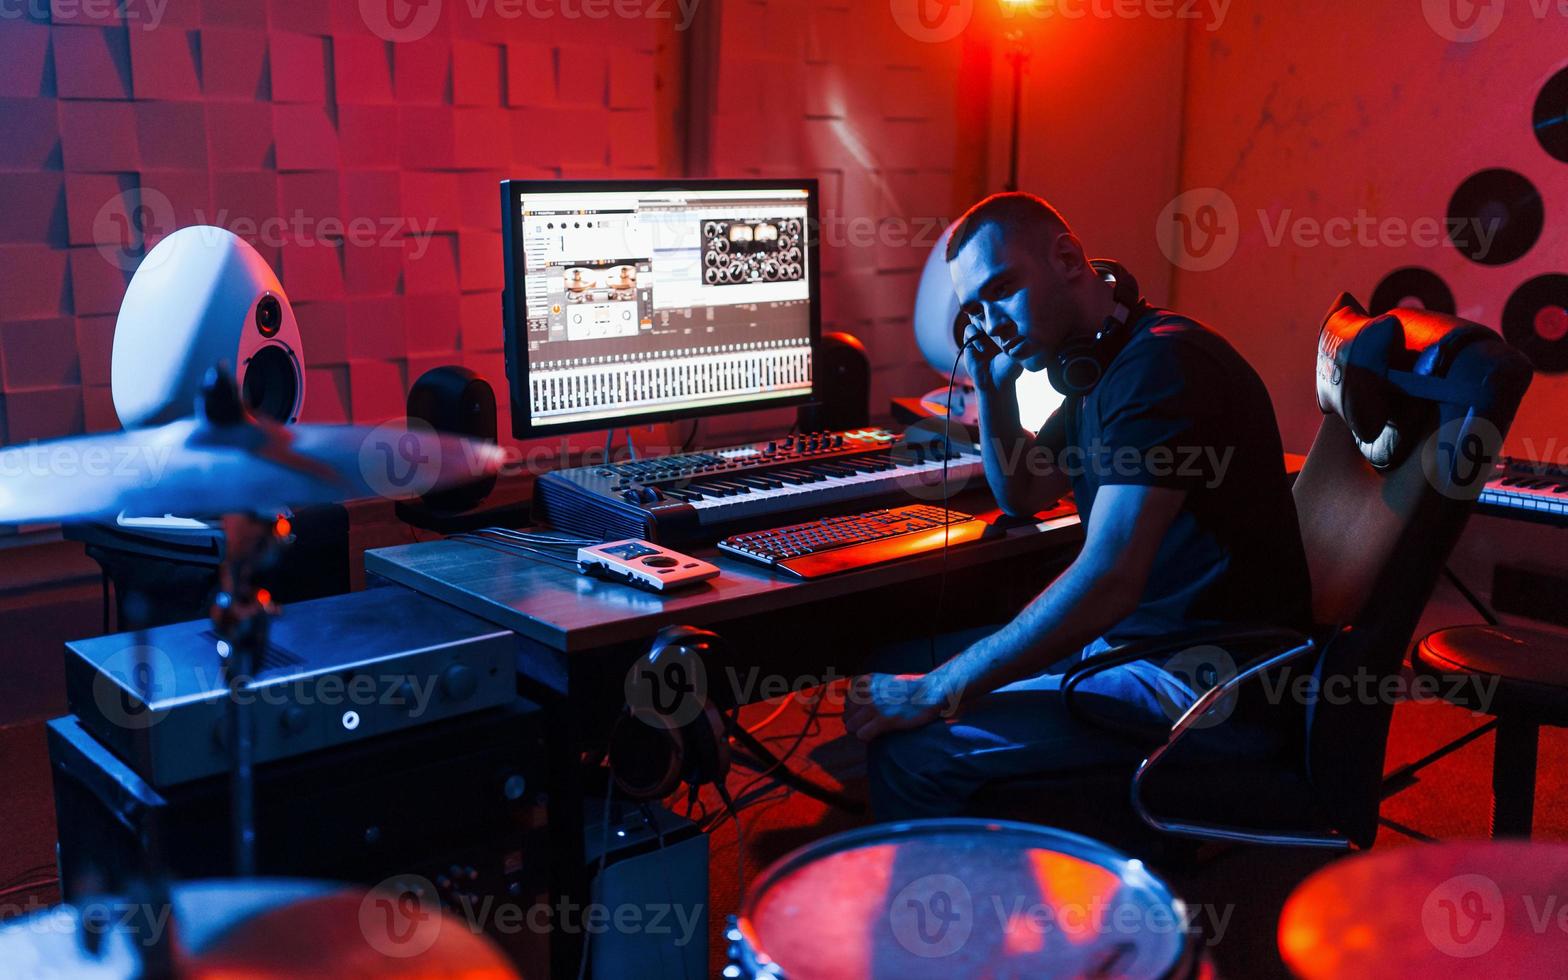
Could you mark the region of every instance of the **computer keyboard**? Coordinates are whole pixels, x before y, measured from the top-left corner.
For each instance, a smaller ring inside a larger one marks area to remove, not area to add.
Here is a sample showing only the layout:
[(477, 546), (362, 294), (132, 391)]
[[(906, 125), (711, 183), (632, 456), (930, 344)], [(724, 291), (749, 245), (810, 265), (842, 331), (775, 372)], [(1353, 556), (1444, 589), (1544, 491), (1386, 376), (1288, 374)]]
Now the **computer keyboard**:
[(971, 515), (930, 505), (911, 505), (890, 509), (881, 509), (732, 536), (719, 542), (718, 548), (726, 553), (783, 570), (803, 578), (814, 578), (887, 563), (978, 539), (989, 525)]

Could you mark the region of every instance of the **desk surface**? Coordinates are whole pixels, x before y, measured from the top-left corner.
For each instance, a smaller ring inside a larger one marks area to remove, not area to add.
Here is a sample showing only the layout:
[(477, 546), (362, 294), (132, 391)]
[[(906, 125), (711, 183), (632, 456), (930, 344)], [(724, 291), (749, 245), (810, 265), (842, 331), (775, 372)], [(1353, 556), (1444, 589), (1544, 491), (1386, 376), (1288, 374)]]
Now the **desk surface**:
[[(598, 580), (472, 543), (446, 540), (366, 551), (366, 571), (431, 596), (560, 651), (577, 652), (645, 638), (672, 622), (703, 626), (899, 584), (942, 573), (941, 551), (809, 582), (731, 557), (712, 547), (693, 548), (690, 553), (716, 564), (723, 574), (699, 587), (666, 597)], [(945, 561), (948, 572), (1035, 552), (1076, 547), (1083, 539), (1075, 508), (1066, 503), (1025, 522), (1009, 521), (999, 511), (973, 512), (993, 526), (983, 539), (952, 548)]]

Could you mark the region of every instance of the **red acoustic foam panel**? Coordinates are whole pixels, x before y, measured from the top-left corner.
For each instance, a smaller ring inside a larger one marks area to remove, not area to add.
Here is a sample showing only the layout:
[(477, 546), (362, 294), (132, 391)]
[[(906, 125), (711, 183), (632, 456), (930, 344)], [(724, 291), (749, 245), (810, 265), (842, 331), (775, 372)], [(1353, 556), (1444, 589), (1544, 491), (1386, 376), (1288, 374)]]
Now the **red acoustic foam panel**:
[(465, 292), (493, 290), (498, 291), (504, 288), (504, 269), (501, 233), (472, 229), (459, 232), (458, 238), (459, 248), (460, 286)]
[[(115, 425), (108, 390), (114, 324), (128, 279), (149, 246), (177, 227), (202, 221), (242, 235), (280, 276), (301, 320), (309, 382), (305, 418), (318, 421), (375, 421), (402, 412), (408, 368), (471, 360), (502, 388), (500, 302), (503, 242), (497, 182), (508, 177), (637, 176), (657, 173), (655, 36), (649, 24), (561, 17), (505, 17), (452, 0), (427, 38), (397, 43), (375, 34), (356, 0), (174, 0), (154, 31), (137, 19), (78, 17), (50, 25), (27, 19), (0, 24), (0, 170), (11, 193), (0, 215), (0, 399), (13, 437), (56, 436)], [(126, 10), (146, 14), (149, 5), (133, 0)]]
[(402, 188), (400, 174), (394, 171), (372, 170), (343, 170), (339, 176), (345, 209), (349, 218), (362, 218), (384, 224), (387, 219), (399, 221), (404, 213), (402, 206)]
[(451, 294), (435, 294), (403, 297), (403, 322), (408, 352), (434, 352), (455, 350), (459, 344), (459, 298)]
[(6, 30), (0, 32), (0, 96), (30, 98), (47, 95), (45, 67), (49, 60), (51, 29), (46, 25), (23, 21), (6, 24)]
[(206, 97), (233, 100), (254, 100), (267, 98), (267, 47), (265, 37), (254, 33), (207, 26), (201, 32), (201, 54), (203, 87)]
[(81, 389), (84, 414), (83, 422), (86, 433), (112, 432), (119, 430), (121, 426), (114, 407), (111, 387), (106, 384), (101, 385), (85, 386)]
[(394, 46), (393, 59), (396, 96), (400, 104), (440, 104), (446, 101), (450, 85), (452, 56), (450, 41), (437, 35), (424, 39), (399, 43)]
[(134, 28), (129, 31), (133, 91), (137, 99), (198, 100), (202, 95), (197, 64), (197, 32), (165, 28), (149, 31)]
[(0, 363), (3, 367), (5, 389), (10, 390), (28, 388), (47, 388), (81, 384), (80, 360), (75, 345), (74, 320), (68, 316), (48, 320), (0, 322)]
[(130, 278), (131, 264), (114, 251), (92, 247), (70, 249), (69, 262), (73, 310), (77, 315), (116, 314), (120, 308)]
[(321, 365), (344, 364), (350, 359), (348, 345), (348, 309), (353, 300), (294, 302), (291, 296), (291, 305), (294, 309), (301, 332), (301, 341), (304, 359), (307, 364)]
[(268, 22), (267, 4), (258, 0), (200, 0), (200, 9), (203, 26), (265, 32)]
[(497, 108), (458, 108), (453, 113), (453, 136), (456, 148), (452, 159), (455, 166), (463, 168), (487, 168), (504, 167), (509, 159), (509, 115), (506, 110)]
[(557, 95), (554, 49), (547, 44), (523, 41), (509, 43), (506, 49), (507, 101), (508, 106), (544, 105), (553, 102)]
[[(24, 37), (33, 30), (41, 30), (52, 42), (58, 96), (65, 99), (131, 99), (131, 60), (128, 37), (124, 31), (98, 27), (60, 26), (40, 28), (35, 25), (20, 25)], [(0, 81), (6, 95), (38, 95), (43, 76), (41, 61), (30, 86)], [(15, 72), (22, 71), (19, 66), (0, 61), (0, 79), (8, 79)], [(0, 33), (0, 58), (6, 57), (6, 39), (12, 27)], [(28, 52), (22, 51), (21, 56), (26, 63)]]
[(59, 103), (52, 99), (0, 99), (0, 115), (7, 123), (6, 139), (0, 140), (0, 169), (9, 170), (60, 169), (62, 142), (60, 135)]
[[(257, 247), (276, 270), (277, 249), (282, 244), (275, 231), (262, 226), (268, 222), (277, 222), (281, 220), (277, 174), (270, 172), (220, 172), (213, 175), (213, 210), (216, 221)], [(263, 232), (271, 244), (263, 240)]]
[(607, 162), (611, 112), (602, 109), (558, 108), (528, 108), (511, 111), (511, 137), (513, 159), (529, 159), (537, 165), (575, 167), (579, 173), (585, 168), (603, 168)]
[(138, 183), (134, 174), (65, 174), (65, 190), (67, 213), (67, 243), (79, 245), (94, 244), (104, 232), (124, 227), (129, 220), (128, 209), (136, 207), (138, 200), (133, 192)]
[(370, 296), (390, 295), (398, 292), (403, 270), (403, 248), (405, 236), (382, 219), (375, 229), (373, 241), (367, 244), (350, 244), (344, 248), (344, 265), (345, 287), (349, 295)]
[(342, 104), (395, 104), (392, 75), (392, 55), (389, 43), (372, 35), (343, 35), (333, 38), (334, 70), (337, 101)]
[(258, 170), (274, 167), (276, 159), (273, 134), (274, 118), (272, 107), (265, 103), (245, 102), (219, 103), (209, 102), (205, 106), (211, 165), (219, 170)]
[(398, 166), (399, 148), (399, 110), (394, 106), (340, 105), (338, 112), (338, 128), (342, 166), (349, 168), (394, 168)]
[(374, 424), (404, 415), (406, 404), (406, 388), (403, 375), (403, 365), (397, 362), (377, 360), (352, 362), (348, 367), (351, 416), (357, 423)]
[(349, 360), (400, 358), (407, 354), (409, 346), (406, 334), (404, 297), (387, 296), (378, 298), (366, 298), (349, 301), (346, 311), (346, 347)]
[(7, 320), (43, 319), (53, 317), (67, 310), (67, 251), (43, 245), (0, 245), (0, 309)]
[(344, 297), (344, 281), (340, 246), (309, 237), (284, 241), (282, 249), (282, 266), (279, 275), (291, 300), (334, 300)]
[(459, 192), (462, 226), (468, 228), (478, 228), (490, 230), (501, 230), (501, 211), (498, 205), (499, 197), (499, 183), (510, 176), (508, 172), (496, 171), (485, 174), (465, 174), (459, 185)]
[(425, 234), (435, 231), (455, 231), (460, 226), (461, 209), (458, 188), (464, 178), (458, 174), (408, 171), (401, 174), (401, 215), (409, 231)]
[(449, 233), (425, 236), (415, 236), (405, 240), (403, 252), (405, 265), (404, 292), (410, 295), (454, 293), (458, 292), (458, 276), (456, 236)]
[(119, 172), (138, 169), (141, 164), (135, 109), (131, 103), (95, 101), (61, 101), (58, 105), (60, 134), (65, 168), (78, 172)]
[(448, 169), (456, 167), (455, 128), (452, 110), (446, 107), (434, 106), (405, 106), (400, 109), (399, 136), (399, 161), (403, 167), (413, 169)]
[(618, 168), (652, 168), (658, 165), (658, 131), (654, 113), (650, 111), (618, 111), (610, 114), (608, 118), (611, 164)]
[(4, 395), (7, 443), (11, 445), (52, 438), (65, 433), (78, 433), (84, 431), (84, 418), (82, 392), (79, 386), (53, 388), (9, 390)]
[(613, 58), (609, 63), (609, 107), (613, 109), (650, 109), (654, 107), (655, 89), (647, 84), (647, 80), (656, 74), (653, 54), (633, 53)]
[(324, 35), (330, 32), (333, 26), (332, 7), (330, 0), (264, 0), (268, 13), (268, 22), (273, 29), (308, 34)]
[(560, 47), (557, 60), (559, 97), (563, 103), (602, 106), (606, 104), (608, 66), (609, 62), (605, 48), (598, 45), (570, 45)]
[(163, 169), (190, 169), (207, 171), (209, 164), (205, 106), (198, 102), (137, 102), (135, 106), (141, 166)]
[(473, 352), (494, 352), (503, 350), (502, 304), (500, 292), (488, 293), (469, 293), (462, 296), (459, 303), (460, 349)]
[(462, 365), (483, 377), (494, 387), (498, 403), (498, 412), (503, 412), (509, 405), (510, 394), (506, 376), (504, 355), (500, 353), (479, 352), (462, 350)]
[(336, 132), (325, 108), (317, 105), (273, 105), (273, 127), (276, 151), (276, 165), (279, 170), (332, 170), (338, 168), (339, 162)]
[(269, 55), (272, 98), (275, 103), (298, 103), (316, 105), (324, 103), (326, 96), (326, 38), (275, 31), (269, 35)]
[(67, 228), (67, 212), (64, 175), (58, 172), (0, 174), (5, 186), (5, 204), (0, 209), (0, 242), (22, 244), (39, 241), (58, 241), (64, 239)]
[(78, 316), (74, 322), (76, 348), (79, 353), (81, 380), (84, 385), (108, 385), (111, 380), (111, 362), (112, 342), (117, 319), (115, 315)]
[(340, 239), (346, 235), (345, 214), (341, 193), (339, 173), (333, 171), (279, 174), (278, 181), (281, 216), (290, 223), (292, 233), (314, 239), (325, 238)]
[(131, 198), (142, 211), (141, 220), (147, 232), (155, 238), (160, 238), (181, 227), (196, 224), (223, 223), (212, 205), (210, 173), (205, 170), (180, 171), (145, 169), (139, 175), (141, 188)]
[(349, 380), (347, 366), (310, 367), (307, 353), (306, 382), (306, 396), (301, 420), (308, 423), (331, 424), (341, 424), (350, 421)]
[(452, 80), (453, 104), (459, 106), (496, 106), (500, 104), (502, 92), (501, 46), (461, 40), (454, 43), (452, 58), (453, 76)]

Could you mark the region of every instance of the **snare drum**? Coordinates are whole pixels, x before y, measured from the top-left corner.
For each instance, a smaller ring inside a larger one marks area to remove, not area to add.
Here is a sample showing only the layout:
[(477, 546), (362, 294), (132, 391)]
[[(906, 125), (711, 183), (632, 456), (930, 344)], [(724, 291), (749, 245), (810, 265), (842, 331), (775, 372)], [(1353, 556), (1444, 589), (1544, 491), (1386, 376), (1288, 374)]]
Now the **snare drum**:
[(836, 835), (790, 853), (761, 873), (731, 929), (727, 977), (847, 980), (884, 977), (962, 979), (974, 977), (1059, 977), (1190, 978), (1198, 975), (1198, 945), (1186, 907), (1140, 863), (1083, 836), (1029, 824), (973, 819), (939, 819), (879, 825)]

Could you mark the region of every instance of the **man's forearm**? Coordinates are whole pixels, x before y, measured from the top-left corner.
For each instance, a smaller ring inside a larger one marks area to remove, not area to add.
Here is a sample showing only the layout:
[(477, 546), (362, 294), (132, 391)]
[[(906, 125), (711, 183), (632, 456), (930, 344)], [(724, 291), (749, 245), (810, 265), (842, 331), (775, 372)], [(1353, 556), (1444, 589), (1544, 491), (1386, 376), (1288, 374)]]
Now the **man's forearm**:
[(998, 505), (1011, 514), (1030, 507), (1031, 502), (1020, 499), (1019, 474), (1024, 471), (1020, 464), (1029, 444), (1029, 437), (1021, 422), (1015, 387), (1010, 385), (997, 390), (978, 392), (981, 448), (987, 482)]
[(1137, 598), (1113, 569), (1079, 559), (1005, 627), (973, 645), (926, 676), (923, 695), (953, 708), (1018, 680), (1038, 674), (1052, 664), (1083, 648), (1133, 611)]

